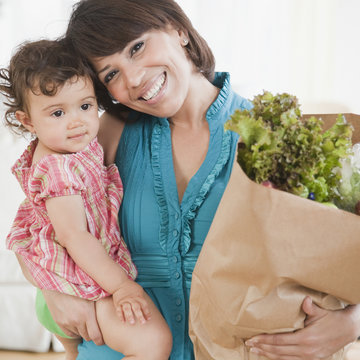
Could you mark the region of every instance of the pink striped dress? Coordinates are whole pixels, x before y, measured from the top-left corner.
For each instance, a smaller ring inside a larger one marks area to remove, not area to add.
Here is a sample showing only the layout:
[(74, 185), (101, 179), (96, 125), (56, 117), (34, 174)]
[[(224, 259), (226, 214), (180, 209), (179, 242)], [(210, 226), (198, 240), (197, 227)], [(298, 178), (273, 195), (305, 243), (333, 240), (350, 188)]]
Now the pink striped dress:
[(7, 238), (7, 247), (22, 256), (39, 288), (44, 289), (54, 290), (92, 300), (96, 300), (109, 295), (89, 276), (75, 263), (64, 248), (57, 242), (55, 233), (46, 211), (45, 201), (52, 197), (71, 195), (81, 195), (83, 200), (88, 224), (88, 229), (102, 244), (109, 255), (121, 266), (131, 279), (135, 279), (137, 273), (129, 252), (121, 236), (118, 221), (118, 213), (123, 194), (123, 188), (117, 167), (113, 164), (108, 167), (103, 166), (103, 151), (96, 138), (82, 151), (72, 154), (46, 156), (37, 163), (32, 166), (32, 158), (38, 140), (33, 141), (11, 169), (27, 196), (20, 206), (10, 232)]

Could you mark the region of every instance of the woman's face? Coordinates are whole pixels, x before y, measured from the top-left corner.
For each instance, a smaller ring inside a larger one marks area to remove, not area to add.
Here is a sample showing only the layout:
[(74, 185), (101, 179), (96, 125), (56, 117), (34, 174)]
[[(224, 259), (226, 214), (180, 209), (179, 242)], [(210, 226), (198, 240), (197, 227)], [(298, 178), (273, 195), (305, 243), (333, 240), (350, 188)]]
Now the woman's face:
[(127, 45), (122, 51), (106, 57), (93, 59), (93, 64), (100, 80), (107, 88), (111, 94), (116, 100), (132, 109), (160, 117), (173, 117), (182, 107), (189, 92), (190, 78), (194, 68), (193, 64), (186, 55), (184, 48), (186, 38), (182, 32), (171, 28), (161, 31), (156, 30), (147, 32)]

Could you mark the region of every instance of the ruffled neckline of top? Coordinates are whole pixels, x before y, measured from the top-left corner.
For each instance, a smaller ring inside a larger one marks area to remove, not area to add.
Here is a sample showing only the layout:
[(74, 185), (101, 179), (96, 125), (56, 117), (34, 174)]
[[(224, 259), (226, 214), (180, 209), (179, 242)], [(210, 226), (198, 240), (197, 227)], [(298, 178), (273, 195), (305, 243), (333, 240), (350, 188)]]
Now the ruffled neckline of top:
[[(230, 78), (230, 74), (227, 72), (217, 72), (214, 79), (213, 84), (220, 89), (218, 96), (215, 100), (210, 106), (206, 113), (206, 117), (209, 124), (210, 130), (211, 132), (213, 129), (213, 119), (218, 116), (218, 112), (223, 110), (225, 104), (229, 99), (229, 95), (231, 91)], [(160, 118), (152, 117), (155, 119), (163, 126), (169, 127), (169, 122), (167, 118)], [(135, 112), (130, 114), (130, 119), (133, 119)]]
[[(195, 217), (198, 210), (204, 201), (210, 190), (214, 182), (225, 165), (228, 161), (231, 148), (231, 137), (230, 132), (223, 132), (221, 143), (221, 151), (216, 161), (198, 190), (197, 194), (190, 205), (186, 206), (186, 210), (182, 217), (183, 227), (183, 236), (180, 245), (180, 250), (183, 256), (189, 251), (191, 243), (191, 222)], [(169, 220), (167, 206), (167, 196), (165, 195), (164, 186), (162, 175), (161, 162), (161, 144), (162, 128), (169, 128), (169, 121), (165, 118), (157, 118), (153, 127), (151, 139), (151, 160), (154, 179), (154, 187), (160, 211), (160, 244), (164, 251), (166, 251), (166, 246), (169, 230)], [(217, 73), (214, 80), (213, 84), (221, 89), (216, 99), (207, 111), (206, 116), (210, 130), (210, 136), (218, 127), (224, 124), (218, 121), (220, 116), (219, 112), (223, 109), (225, 104), (228, 100), (231, 89), (230, 86), (230, 77), (228, 73)]]

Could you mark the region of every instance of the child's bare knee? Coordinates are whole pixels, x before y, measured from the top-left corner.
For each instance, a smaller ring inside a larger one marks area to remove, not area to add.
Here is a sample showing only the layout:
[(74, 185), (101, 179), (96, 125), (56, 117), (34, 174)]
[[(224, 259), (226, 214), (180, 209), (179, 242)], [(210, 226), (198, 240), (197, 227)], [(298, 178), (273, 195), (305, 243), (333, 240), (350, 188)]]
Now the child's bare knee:
[(173, 343), (172, 339), (172, 335), (169, 328), (164, 326), (159, 331), (153, 332), (153, 337), (152, 335), (150, 340), (149, 338), (148, 345), (149, 343), (148, 350), (146, 357), (149, 360), (168, 360), (171, 352)]
[(65, 360), (76, 360), (78, 353), (77, 347), (81, 342), (81, 337), (77, 338), (71, 339), (61, 337), (55, 334), (55, 335), (59, 341), (60, 341), (64, 348), (65, 352)]

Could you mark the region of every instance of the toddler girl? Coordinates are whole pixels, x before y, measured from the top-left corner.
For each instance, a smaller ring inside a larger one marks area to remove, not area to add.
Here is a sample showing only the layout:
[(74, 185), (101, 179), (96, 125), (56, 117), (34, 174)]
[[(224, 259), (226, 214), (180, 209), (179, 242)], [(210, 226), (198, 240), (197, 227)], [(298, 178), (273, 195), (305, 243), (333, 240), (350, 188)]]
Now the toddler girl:
[[(103, 166), (103, 149), (97, 141), (99, 125), (98, 109), (91, 72), (86, 65), (71, 54), (64, 41), (43, 40), (23, 44), (12, 58), (9, 68), (0, 70), (0, 91), (7, 99), (6, 123), (19, 133), (29, 132), (35, 137), (12, 169), (26, 196), (18, 211), (10, 233), (7, 238), (7, 246), (21, 256), (32, 279), (38, 288), (59, 291), (95, 301), (97, 319), (106, 344), (115, 350), (124, 353), (126, 359), (168, 359), (171, 349), (171, 335), (166, 323), (155, 306), (140, 285), (133, 281), (137, 273), (125, 244), (121, 237), (118, 222), (118, 213), (122, 197), (122, 185), (117, 168), (114, 164), (107, 167)], [(40, 321), (51, 331), (55, 333), (64, 346), (68, 360), (76, 358), (80, 338), (69, 338), (53, 321), (39, 290), (37, 300), (37, 313)]]

